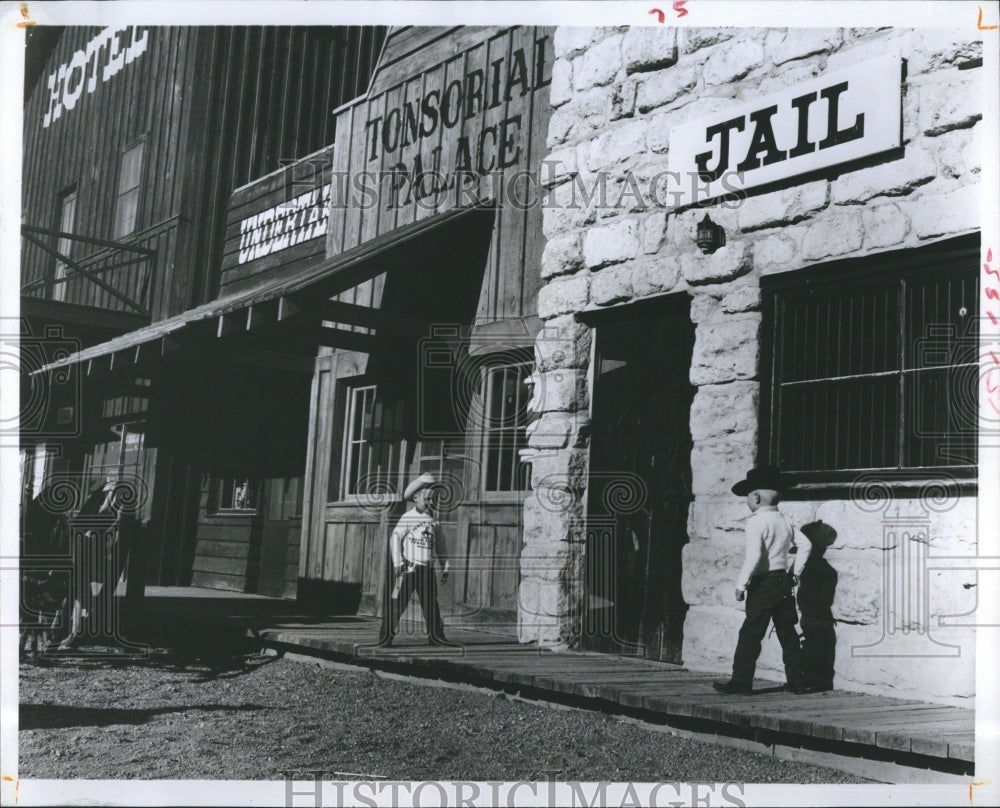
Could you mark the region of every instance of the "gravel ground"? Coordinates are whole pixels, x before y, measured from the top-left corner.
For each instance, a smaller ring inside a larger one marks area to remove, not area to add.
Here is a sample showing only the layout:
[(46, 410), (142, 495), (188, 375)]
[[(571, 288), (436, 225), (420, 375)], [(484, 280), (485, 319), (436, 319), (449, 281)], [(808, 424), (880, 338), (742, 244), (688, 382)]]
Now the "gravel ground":
[(556, 709), (472, 690), (434, 687), (382, 677), (370, 671), (331, 667), (251, 653), (184, 653), (157, 649), (145, 660), (132, 661), (67, 657), (20, 665), (20, 774), (21, 778), (90, 779), (282, 779), (282, 771), (307, 769), (404, 780), (543, 780), (556, 774), (560, 781), (734, 781), (760, 783), (857, 783), (865, 780), (829, 769), (789, 762), (677, 737), (596, 713)]

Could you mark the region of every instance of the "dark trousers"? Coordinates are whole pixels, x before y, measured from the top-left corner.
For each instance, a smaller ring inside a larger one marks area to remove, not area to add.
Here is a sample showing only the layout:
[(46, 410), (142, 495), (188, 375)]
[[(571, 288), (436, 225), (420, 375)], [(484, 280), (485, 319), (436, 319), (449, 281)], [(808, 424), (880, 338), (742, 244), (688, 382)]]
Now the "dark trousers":
[(403, 579), (397, 597), (393, 598), (391, 592), (395, 585), (394, 577), (388, 584), (380, 634), (380, 642), (390, 639), (395, 635), (400, 618), (409, 602), (412, 593), (415, 589), (419, 598), (428, 634), (432, 640), (444, 640), (444, 630), (437, 598), (437, 585), (433, 568), (429, 565), (417, 565), (403, 574)]
[(752, 684), (762, 641), (772, 620), (782, 649), (786, 678), (789, 685), (794, 686), (801, 684), (802, 678), (800, 666), (800, 642), (795, 627), (797, 616), (792, 591), (791, 575), (779, 570), (752, 577), (747, 592), (745, 620), (740, 630), (733, 666), (733, 681), (748, 686)]

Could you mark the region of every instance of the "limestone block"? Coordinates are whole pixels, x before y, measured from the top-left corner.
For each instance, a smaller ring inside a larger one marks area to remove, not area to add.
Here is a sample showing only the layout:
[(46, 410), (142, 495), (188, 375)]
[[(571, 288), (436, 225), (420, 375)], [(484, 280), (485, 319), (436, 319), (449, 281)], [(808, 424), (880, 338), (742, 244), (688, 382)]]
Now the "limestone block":
[(701, 386), (697, 391), (692, 402), (690, 414), (690, 427), (693, 440), (698, 441), (725, 437), (745, 430), (747, 424), (757, 421), (759, 397), (759, 383), (755, 381), (737, 381), (726, 384)]
[(952, 29), (931, 29), (915, 31), (915, 47), (906, 53), (908, 75), (915, 76), (970, 62), (982, 58), (982, 39), (976, 37), (971, 29), (965, 27)]
[(693, 253), (684, 254), (681, 258), (682, 274), (685, 280), (692, 285), (730, 281), (747, 273), (752, 267), (752, 251), (750, 243), (745, 241), (727, 244), (711, 254)]
[(877, 196), (896, 196), (909, 194), (915, 189), (931, 181), (937, 176), (938, 170), (933, 154), (922, 145), (912, 144), (905, 147), (906, 152), (902, 158), (867, 168), (855, 170), (842, 175), (831, 183), (831, 200), (838, 205), (863, 203)]
[(637, 256), (640, 248), (638, 236), (639, 225), (636, 219), (629, 218), (606, 226), (589, 228), (584, 237), (583, 244), (584, 261), (589, 268), (597, 268), (624, 261)]
[(795, 227), (785, 227), (777, 234), (771, 235), (755, 240), (753, 247), (755, 268), (762, 274), (771, 274), (796, 268), (801, 264), (799, 256), (800, 245), (806, 231), (807, 225)]
[(532, 458), (532, 488), (536, 489), (541, 487), (550, 488), (562, 486), (568, 491), (582, 492), (587, 486), (588, 452), (576, 450), (560, 450), (558, 451), (541, 453)]
[(652, 73), (639, 83), (637, 94), (637, 106), (640, 112), (645, 112), (672, 102), (693, 91), (698, 82), (699, 74), (697, 68), (693, 65), (682, 65)]
[(571, 315), (563, 315), (551, 319), (546, 322), (536, 338), (535, 347), (535, 362), (537, 370), (544, 371), (562, 368), (585, 368), (589, 366), (590, 360), (592, 331), (589, 327), (579, 322)]
[(573, 82), (574, 90), (578, 92), (597, 86), (603, 86), (609, 84), (614, 78), (621, 66), (621, 48), (622, 36), (615, 35), (606, 38), (591, 46), (573, 61)]
[(643, 253), (650, 254), (656, 253), (662, 245), (666, 229), (666, 219), (667, 215), (665, 211), (654, 211), (643, 219), (641, 229), (641, 246)]
[(635, 297), (643, 297), (670, 291), (677, 287), (680, 280), (680, 267), (677, 261), (669, 256), (659, 258), (647, 258), (630, 264), (631, 272), (631, 287)]
[(711, 672), (719, 672), (725, 679), (730, 671), (738, 633), (744, 617), (742, 606), (733, 599), (731, 606), (709, 605), (692, 606), (685, 616), (682, 656), (683, 664), (691, 670)]
[[(750, 512), (743, 497), (738, 497), (727, 490), (725, 494), (713, 496), (700, 496), (690, 505), (688, 523), (688, 533), (692, 542), (708, 540), (716, 547), (726, 547), (745, 546), (745, 524)], [(741, 479), (745, 476), (746, 468), (737, 479)], [(730, 483), (730, 488), (737, 480), (733, 479)], [(783, 512), (785, 503), (781, 505)]]
[(741, 29), (731, 27), (699, 28), (692, 27), (680, 29), (680, 49), (682, 53), (688, 54), (707, 47), (729, 40), (739, 33)]
[(754, 464), (757, 436), (756, 427), (730, 435), (726, 440), (696, 442), (692, 450), (691, 462), (692, 472), (692, 490), (695, 495), (731, 495), (731, 488), (734, 483), (744, 477), (748, 469), (752, 468)]
[(618, 162), (632, 159), (646, 151), (646, 138), (647, 122), (641, 119), (627, 122), (599, 136), (592, 142), (586, 166), (592, 171), (597, 171)]
[(550, 117), (546, 142), (550, 149), (565, 143), (569, 137), (574, 125), (580, 120), (581, 116), (573, 110), (564, 107), (555, 110)]
[(850, 499), (825, 501), (819, 504), (816, 511), (816, 519), (822, 521), (833, 528), (837, 535), (834, 543), (828, 552), (839, 550), (881, 550), (883, 546), (883, 525), (888, 517), (878, 503), (883, 502), (880, 489), (872, 487), (869, 499), (860, 486), (852, 492), (858, 497), (857, 502)]
[(544, 320), (556, 315), (577, 312), (583, 310), (589, 299), (590, 276), (586, 273), (581, 273), (577, 275), (565, 278), (555, 278), (540, 289), (538, 293), (538, 315)]
[(729, 545), (721, 546), (715, 542), (700, 541), (687, 544), (682, 551), (682, 597), (689, 606), (728, 605), (734, 602), (734, 589), (743, 561), (745, 546), (742, 541), (734, 540)]
[(883, 248), (901, 244), (906, 238), (910, 231), (910, 221), (895, 204), (889, 204), (876, 207), (866, 207), (862, 214), (865, 231), (865, 240), (866, 246), (874, 248)]
[(632, 269), (630, 265), (624, 264), (607, 268), (593, 276), (591, 287), (591, 303), (598, 305), (606, 305), (631, 299), (634, 293), (631, 285)]
[(567, 369), (561, 369), (537, 373), (533, 402), (537, 403), (536, 412), (574, 411), (586, 407), (588, 402), (586, 376), (581, 370)]
[(555, 110), (550, 119), (547, 140), (550, 149), (567, 142), (585, 137), (591, 133), (605, 128), (613, 113), (613, 90), (609, 87), (595, 87), (587, 91), (574, 94), (572, 100)]
[(607, 29), (596, 27), (570, 26), (558, 26), (555, 31), (553, 42), (554, 54), (557, 58), (575, 55), (585, 50), (596, 41), (607, 34)]
[(626, 33), (622, 45), (622, 57), (626, 72), (630, 74), (662, 69), (674, 65), (677, 60), (677, 29), (671, 26), (656, 27), (644, 26), (631, 26)]
[(761, 303), (761, 291), (757, 284), (741, 286), (728, 294), (722, 299), (722, 310), (727, 313), (734, 313), (759, 310)]
[[(975, 641), (968, 633), (958, 635), (940, 630), (934, 640), (959, 647), (955, 652), (932, 641), (923, 649), (927, 655), (914, 658), (894, 656), (883, 640), (881, 626), (858, 626), (838, 624), (835, 667), (836, 677), (835, 683), (838, 688), (899, 698), (906, 698), (972, 708), (971, 700), (975, 693)], [(930, 656), (942, 653), (957, 653), (957, 656)]]
[(573, 64), (570, 59), (558, 59), (553, 63), (550, 90), (550, 102), (553, 108), (558, 108), (570, 100), (573, 93)]
[(757, 94), (763, 96), (778, 92), (815, 78), (823, 73), (825, 62), (822, 55), (785, 65), (776, 73), (762, 79), (756, 89)]
[(523, 538), (526, 547), (540, 543), (566, 542), (572, 538), (570, 531), (577, 528), (583, 517), (582, 490), (575, 488), (570, 488), (559, 479), (549, 479), (550, 484), (540, 485), (525, 502), (523, 510)]
[(964, 178), (979, 174), (981, 167), (981, 135), (983, 128), (980, 124), (973, 127), (950, 131), (930, 140), (929, 146), (935, 152), (940, 175), (947, 177)]
[(808, 226), (802, 241), (801, 252), (803, 259), (812, 260), (846, 254), (860, 249), (863, 241), (864, 230), (860, 211), (852, 211), (841, 214), (829, 214)]
[(700, 323), (697, 327), (690, 374), (691, 383), (698, 386), (754, 378), (757, 374), (759, 351), (758, 335), (761, 318), (756, 312), (731, 316), (724, 321), (709, 325)]
[(809, 217), (813, 213), (826, 207), (828, 200), (828, 181), (818, 180), (806, 184), (764, 194), (742, 202), (739, 209), (739, 228), (745, 232), (770, 227), (787, 225)]
[(583, 267), (582, 241), (579, 232), (575, 231), (557, 234), (546, 242), (541, 261), (541, 278), (548, 278), (575, 272)]
[(540, 449), (561, 449), (568, 445), (573, 423), (571, 418), (563, 414), (547, 413), (537, 420), (528, 425), (526, 432), (529, 447)]
[(703, 70), (703, 75), (706, 87), (725, 84), (744, 78), (752, 70), (762, 65), (765, 61), (765, 55), (762, 43), (756, 38), (741, 37), (738, 43), (715, 49), (706, 61)]
[(768, 54), (775, 65), (782, 65), (790, 61), (805, 58), (812, 55), (828, 53), (837, 49), (843, 41), (843, 34), (842, 29), (818, 28), (797, 28), (788, 30), (782, 40), (772, 47), (769, 41)]
[(638, 85), (638, 80), (629, 78), (615, 85), (612, 92), (612, 112), (611, 121), (634, 116)]
[(568, 147), (552, 151), (542, 162), (540, 173), (540, 182), (545, 187), (552, 187), (567, 180), (578, 171), (576, 147)]
[(900, 208), (910, 219), (914, 232), (921, 239), (967, 231), (978, 226), (980, 222), (979, 199), (979, 184), (971, 184), (946, 193), (931, 194), (923, 193), (917, 199), (908, 199), (899, 203)]
[(713, 295), (706, 293), (702, 290), (695, 289), (691, 291), (692, 297), (690, 312), (691, 321), (697, 324), (704, 323), (719, 319), (722, 313), (721, 308), (721, 301)]
[(950, 82), (938, 82), (922, 85), (919, 90), (920, 128), (925, 134), (933, 136), (955, 129), (970, 127), (982, 118), (981, 95), (979, 74)]
[(543, 233), (548, 239), (583, 225), (587, 219), (588, 211), (587, 206), (581, 196), (580, 186), (582, 182), (579, 175), (573, 175), (570, 181), (557, 185), (548, 191), (543, 210)]

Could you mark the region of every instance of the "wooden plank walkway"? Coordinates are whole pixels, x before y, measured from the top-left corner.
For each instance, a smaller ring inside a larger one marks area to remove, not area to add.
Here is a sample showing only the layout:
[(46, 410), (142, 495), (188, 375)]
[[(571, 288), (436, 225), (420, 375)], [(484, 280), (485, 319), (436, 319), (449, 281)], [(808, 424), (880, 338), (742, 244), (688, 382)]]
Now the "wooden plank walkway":
[(429, 647), (419, 626), (404, 622), (392, 648), (375, 647), (379, 623), (375, 618), (360, 616), (315, 617), (297, 613), (293, 602), (246, 595), (218, 596), (196, 588), (147, 588), (146, 609), (149, 614), (229, 628), (278, 648), (395, 672), (505, 690), (597, 710), (617, 712), (692, 731), (748, 738), (761, 743), (798, 747), (969, 776), (974, 766), (974, 712), (969, 709), (841, 691), (794, 696), (784, 691), (781, 683), (757, 679), (751, 695), (726, 695), (715, 692), (711, 685), (725, 676), (689, 670), (681, 666), (595, 653), (557, 652), (517, 643), (516, 638), (493, 627), (449, 626), (448, 636), (459, 648)]

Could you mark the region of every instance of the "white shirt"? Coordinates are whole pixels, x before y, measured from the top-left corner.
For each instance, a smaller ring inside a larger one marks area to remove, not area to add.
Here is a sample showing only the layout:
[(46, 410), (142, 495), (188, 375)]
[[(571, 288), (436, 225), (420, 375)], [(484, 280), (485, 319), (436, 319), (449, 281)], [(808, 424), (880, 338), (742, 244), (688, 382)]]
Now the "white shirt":
[(811, 542), (799, 531), (794, 532), (786, 517), (773, 505), (763, 505), (750, 516), (746, 524), (746, 557), (737, 582), (738, 589), (745, 589), (753, 576), (777, 570), (789, 570), (791, 551), (793, 544), (798, 548), (794, 556), (794, 575), (799, 576), (812, 550)]
[(406, 512), (400, 519), (392, 533), (390, 543), (393, 566), (399, 566), (407, 562), (423, 566), (429, 565), (437, 556), (435, 545), (439, 529), (439, 523), (428, 514), (419, 512), (415, 508)]

